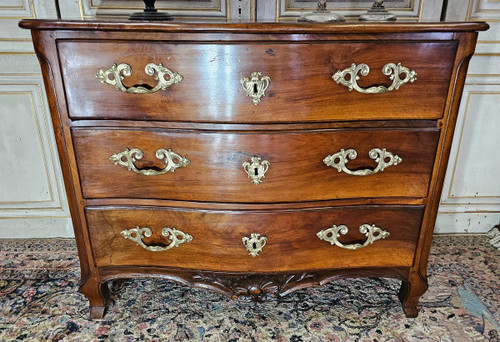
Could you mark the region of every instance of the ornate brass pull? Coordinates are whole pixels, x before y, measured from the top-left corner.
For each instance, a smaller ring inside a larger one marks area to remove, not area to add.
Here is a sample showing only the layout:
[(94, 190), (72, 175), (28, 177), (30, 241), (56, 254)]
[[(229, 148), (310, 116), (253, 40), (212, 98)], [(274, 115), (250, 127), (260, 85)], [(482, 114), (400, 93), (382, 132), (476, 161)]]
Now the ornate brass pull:
[(266, 160), (261, 161), (261, 158), (255, 156), (251, 158), (251, 163), (247, 162), (243, 162), (242, 166), (244, 170), (247, 174), (253, 184), (257, 185), (261, 183), (263, 178), (265, 178), (265, 173), (269, 170), (270, 162)]
[(156, 152), (156, 158), (163, 160), (167, 164), (165, 168), (161, 170), (147, 169), (139, 169), (135, 166), (134, 162), (143, 158), (144, 154), (143, 151), (137, 148), (130, 149), (126, 148), (125, 151), (114, 154), (108, 159), (116, 165), (119, 165), (126, 168), (130, 171), (131, 170), (137, 174), (149, 176), (156, 175), (161, 175), (168, 172), (173, 172), (180, 167), (186, 167), (190, 162), (188, 159), (183, 157), (169, 149), (168, 150), (162, 149), (158, 149)]
[(328, 166), (335, 168), (340, 172), (344, 172), (351, 175), (360, 176), (366, 176), (375, 174), (382, 171), (386, 168), (393, 165), (397, 165), (402, 162), (402, 158), (389, 152), (384, 149), (375, 148), (369, 151), (369, 157), (375, 160), (378, 164), (374, 170), (368, 169), (352, 171), (347, 168), (346, 165), (350, 159), (352, 160), (357, 157), (357, 153), (355, 149), (342, 150), (332, 155), (329, 155), (322, 160)]
[(364, 224), (359, 227), (359, 231), (367, 237), (367, 240), (362, 244), (353, 244), (345, 245), (341, 243), (338, 239), (340, 235), (344, 235), (348, 233), (348, 228), (344, 225), (334, 225), (330, 228), (322, 230), (317, 233), (317, 237), (321, 240), (323, 240), (331, 243), (331, 245), (335, 245), (342, 248), (352, 250), (363, 248), (377, 240), (384, 239), (390, 235), (390, 233), (374, 225)]
[(178, 247), (182, 244), (192, 241), (193, 237), (190, 235), (174, 228), (166, 227), (162, 229), (161, 235), (165, 237), (170, 240), (169, 244), (165, 246), (150, 246), (145, 244), (142, 240), (146, 237), (152, 237), (152, 232), (150, 228), (146, 227), (141, 228), (138, 226), (135, 228), (121, 231), (121, 235), (126, 239), (128, 239), (134, 242), (146, 250), (153, 252), (161, 252), (166, 251), (174, 247)]
[[(101, 70), (96, 74), (96, 78), (102, 83), (105, 83), (113, 86), (118, 90), (128, 93), (139, 94), (150, 93), (154, 93), (160, 90), (165, 90), (172, 85), (176, 83), (180, 83), (183, 79), (182, 75), (172, 71), (160, 64), (150, 63), (146, 65), (145, 70), (146, 74), (150, 76), (154, 76), (154, 79), (158, 81), (157, 85), (151, 88), (140, 85), (129, 87), (124, 86), (122, 82), (124, 78), (130, 76), (132, 72), (131, 66), (125, 63), (117, 65), (116, 62), (113, 66), (105, 70)], [(110, 79), (110, 75), (114, 76)]]
[[(361, 88), (356, 81), (360, 79), (359, 72), (362, 76), (366, 76), (369, 74), (370, 70), (369, 66), (363, 63), (358, 65), (353, 63), (349, 68), (337, 71), (332, 77), (334, 81), (346, 87), (351, 91), (354, 89), (360, 93), (369, 94), (384, 93), (389, 92), (395, 89), (398, 90), (400, 86), (409, 82), (412, 83), (417, 79), (417, 74), (414, 70), (410, 70), (399, 63), (397, 65), (393, 63), (388, 63), (383, 67), (382, 72), (392, 80), (392, 84), (388, 88), (384, 86), (375, 86), (368, 88)], [(401, 79), (401, 74), (405, 74), (405, 78)], [(346, 75), (349, 75), (349, 79), (346, 81)]]
[(261, 102), (261, 98), (265, 96), (265, 92), (269, 86), (271, 80), (269, 76), (262, 76), (262, 72), (252, 72), (250, 79), (246, 77), (241, 78), (240, 82), (242, 86), (245, 91), (247, 96), (251, 97), (253, 104), (256, 105)]
[(249, 253), (253, 258), (257, 257), (267, 243), (267, 237), (263, 236), (259, 236), (261, 235), (256, 233), (251, 233), (251, 234), (250, 238), (246, 237), (243, 237), (242, 240), (243, 244), (246, 248)]

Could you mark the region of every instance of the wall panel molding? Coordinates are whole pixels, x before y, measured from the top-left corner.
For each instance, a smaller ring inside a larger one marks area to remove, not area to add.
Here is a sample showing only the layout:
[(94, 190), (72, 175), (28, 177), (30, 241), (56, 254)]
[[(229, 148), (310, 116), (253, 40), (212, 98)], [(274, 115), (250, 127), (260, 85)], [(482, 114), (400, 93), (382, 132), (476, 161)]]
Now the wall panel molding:
[(500, 0), (456, 0), (448, 3), (447, 20), (486, 20), (490, 25), (490, 31), (480, 32), (476, 52), (471, 61), (462, 99), (446, 177), (443, 190), (436, 226), (436, 232), (441, 233), (486, 232), (500, 222), (500, 183), (497, 170), (500, 169), (500, 160), (497, 156), (500, 145), (500, 120), (498, 120), (498, 103), (500, 103)]
[(39, 65), (31, 40), (30, 31), (18, 28), (18, 22), (24, 18), (56, 18), (55, 0), (2, 0), (0, 6), (0, 104), (0, 147), (2, 151), (2, 161), (0, 168), (0, 238), (65, 237), (73, 237), (72, 226), (53, 135), (46, 97)]
[[(419, 21), (424, 20), (438, 20), (441, 14), (441, 10), (443, 2), (442, 0), (394, 0), (392, 1), (386, 1), (385, 5), (387, 9), (397, 15), (399, 19)], [(276, 0), (275, 13), (275, 18), (280, 21), (295, 20), (299, 16), (305, 13), (315, 11), (318, 2), (314, 0)], [(351, 1), (337, 0), (332, 0), (327, 3), (327, 8), (334, 12), (342, 14), (349, 20), (357, 20), (357, 18), (368, 10), (373, 2), (372, 0)], [(258, 18), (269, 19), (273, 19), (264, 13), (260, 13)]]
[[(144, 3), (139, 0), (134, 1), (118, 0), (77, 0), (75, 1), (60, 1), (59, 4), (62, 18), (73, 18), (78, 17), (81, 19), (104, 18), (126, 18), (134, 12), (138, 12), (142, 11), (144, 7)], [(229, 20), (231, 16), (228, 0), (157, 0), (155, 5), (158, 10), (162, 11), (166, 11), (175, 16), (177, 20), (193, 18), (205, 18), (224, 19)], [(250, 0), (245, 0), (250, 4)]]
[(498, 179), (498, 170), (500, 170), (500, 160), (495, 152), (495, 148), (488, 147), (500, 146), (500, 136), (496, 127), (498, 120), (496, 109), (500, 100), (500, 85), (467, 84), (464, 89), (464, 93), (458, 121), (457, 129), (451, 153), (450, 162), (441, 202), (442, 206), (466, 207), (469, 211), (472, 206), (481, 206), (481, 210), (494, 210), (500, 208), (500, 183)]
[(22, 218), (45, 217), (70, 217), (62, 180), (57, 175), (61, 173), (51, 124), (45, 99), (45, 94), (41, 76), (35, 77), (24, 76), (3, 76), (0, 85), (0, 98), (4, 105), (0, 109), (0, 115), (2, 119), (1, 131), (4, 137), (0, 142), (0, 146), (7, 161), (0, 165), (1, 175), (0, 186), (3, 190), (0, 194), (0, 216), (4, 218), (11, 217)]
[(469, 0), (467, 10), (467, 14), (466, 21), (477, 20), (485, 20), (499, 22), (500, 20), (500, 1), (494, 0)]

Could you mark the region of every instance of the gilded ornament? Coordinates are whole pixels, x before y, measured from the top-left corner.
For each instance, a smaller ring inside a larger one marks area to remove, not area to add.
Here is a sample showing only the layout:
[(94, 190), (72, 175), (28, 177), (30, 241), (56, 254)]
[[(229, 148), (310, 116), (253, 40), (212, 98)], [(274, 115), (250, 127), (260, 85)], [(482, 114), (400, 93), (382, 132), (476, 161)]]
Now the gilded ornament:
[(385, 168), (393, 165), (397, 165), (402, 162), (402, 158), (384, 149), (375, 148), (369, 151), (369, 157), (377, 162), (377, 165), (375, 169), (366, 169), (353, 171), (347, 168), (346, 165), (349, 160), (354, 160), (357, 156), (357, 152), (353, 149), (342, 150), (332, 155), (329, 155), (322, 160), (328, 166), (335, 168), (340, 172), (344, 172), (351, 175), (360, 176), (365, 176), (372, 175), (385, 170)]
[(265, 96), (265, 92), (269, 86), (271, 80), (269, 76), (262, 76), (262, 72), (252, 72), (250, 79), (246, 77), (241, 78), (240, 82), (247, 95), (251, 98), (254, 105), (260, 104), (261, 98)]
[(268, 170), (270, 166), (270, 162), (266, 160), (261, 160), (261, 158), (255, 156), (251, 158), (251, 162), (243, 162), (242, 166), (244, 170), (247, 174), (253, 184), (257, 185), (261, 183), (263, 178), (265, 178), (265, 174)]
[(359, 227), (359, 231), (367, 237), (366, 241), (362, 244), (349, 244), (345, 245), (338, 240), (339, 237), (348, 233), (348, 227), (344, 225), (334, 225), (330, 228), (322, 230), (317, 233), (317, 237), (321, 240), (327, 241), (331, 244), (345, 249), (354, 250), (360, 249), (365, 247), (380, 239), (384, 239), (390, 235), (390, 233), (374, 225), (364, 224)]
[(166, 237), (171, 242), (165, 246), (150, 246), (146, 245), (143, 241), (144, 238), (152, 236), (152, 232), (150, 228), (146, 227), (142, 228), (138, 226), (136, 228), (128, 229), (121, 231), (121, 236), (126, 239), (133, 241), (144, 249), (148, 251), (155, 252), (161, 252), (166, 251), (174, 247), (178, 247), (182, 244), (192, 241), (193, 237), (190, 235), (174, 228), (166, 227), (162, 229), (162, 236)]
[(170, 149), (166, 150), (162, 148), (156, 151), (156, 157), (166, 163), (166, 167), (162, 170), (146, 169), (139, 169), (134, 165), (135, 161), (142, 159), (144, 155), (143, 151), (137, 148), (131, 149), (127, 148), (122, 152), (114, 154), (108, 159), (115, 164), (127, 168), (127, 170), (132, 171), (138, 174), (148, 176), (164, 174), (168, 172), (173, 172), (180, 167), (186, 167), (190, 162), (188, 159), (181, 156)]
[(250, 238), (247, 237), (243, 237), (242, 240), (243, 244), (249, 253), (253, 258), (257, 257), (267, 243), (267, 237), (263, 236), (259, 236), (261, 235), (256, 233), (251, 233)]
[[(363, 63), (358, 65), (353, 63), (350, 67), (336, 72), (332, 77), (335, 82), (347, 87), (350, 91), (355, 90), (361, 93), (368, 94), (373, 94), (384, 93), (399, 89), (401, 85), (408, 83), (413, 83), (417, 78), (417, 74), (414, 70), (410, 70), (399, 63), (397, 65), (393, 63), (389, 63), (384, 66), (382, 70), (383, 74), (389, 76), (390, 80), (392, 80), (392, 84), (388, 88), (384, 86), (375, 86), (367, 88), (362, 88), (356, 83), (360, 78), (358, 72), (362, 76), (367, 76), (370, 71), (369, 65)], [(402, 80), (401, 77), (402, 74), (406, 75)], [(345, 78), (349, 75), (348, 79)]]
[(117, 90), (129, 93), (137, 94), (154, 93), (160, 90), (166, 91), (165, 90), (174, 84), (181, 82), (183, 78), (182, 75), (172, 71), (161, 64), (150, 63), (146, 65), (145, 70), (146, 74), (154, 77), (155, 80), (158, 81), (157, 85), (151, 88), (138, 85), (136, 86), (128, 87), (124, 86), (122, 82), (125, 77), (131, 76), (132, 72), (131, 66), (125, 63), (119, 64), (114, 63), (111, 67), (105, 70), (101, 70), (96, 74), (96, 78), (102, 83), (114, 86)]

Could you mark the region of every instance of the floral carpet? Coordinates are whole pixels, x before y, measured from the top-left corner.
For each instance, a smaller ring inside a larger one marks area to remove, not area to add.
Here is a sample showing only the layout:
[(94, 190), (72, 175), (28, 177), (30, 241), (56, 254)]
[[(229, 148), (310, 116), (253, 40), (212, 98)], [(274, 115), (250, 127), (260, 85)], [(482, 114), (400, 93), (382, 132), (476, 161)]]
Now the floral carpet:
[(408, 319), (404, 315), (397, 297), (400, 281), (382, 278), (337, 280), (323, 287), (301, 290), (274, 302), (248, 304), (229, 300), (211, 291), (193, 288), (161, 280), (127, 280), (120, 286), (111, 286), (114, 303), (103, 320), (89, 320), (88, 302), (78, 290), (79, 268), (74, 240), (0, 240), (0, 341), (236, 341), (285, 341), (298, 342), (321, 341), (496, 341), (500, 341), (498, 326), (500, 319), (500, 252), (488, 244), (488, 237), (484, 235), (464, 236), (437, 236), (434, 240), (429, 261), (429, 291), (420, 299), (421, 309), (417, 319)]

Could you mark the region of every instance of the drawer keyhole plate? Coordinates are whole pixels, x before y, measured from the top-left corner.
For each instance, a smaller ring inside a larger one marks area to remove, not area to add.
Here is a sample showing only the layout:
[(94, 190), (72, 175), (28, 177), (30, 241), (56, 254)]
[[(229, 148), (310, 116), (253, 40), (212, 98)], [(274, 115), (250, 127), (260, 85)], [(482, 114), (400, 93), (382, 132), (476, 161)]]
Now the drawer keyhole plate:
[(263, 249), (267, 242), (267, 237), (263, 236), (259, 236), (261, 235), (256, 233), (251, 233), (250, 238), (245, 236), (242, 239), (243, 244), (251, 256), (255, 258), (259, 255), (259, 254)]
[(260, 104), (261, 98), (265, 96), (265, 92), (269, 86), (271, 80), (269, 76), (262, 76), (262, 72), (252, 72), (250, 78), (244, 77), (240, 78), (240, 82), (247, 95), (251, 98), (254, 105)]
[(261, 160), (261, 158), (255, 156), (251, 158), (251, 162), (243, 162), (242, 166), (244, 170), (247, 174), (253, 184), (257, 185), (261, 183), (265, 177), (265, 173), (269, 170), (270, 162), (266, 160)]

